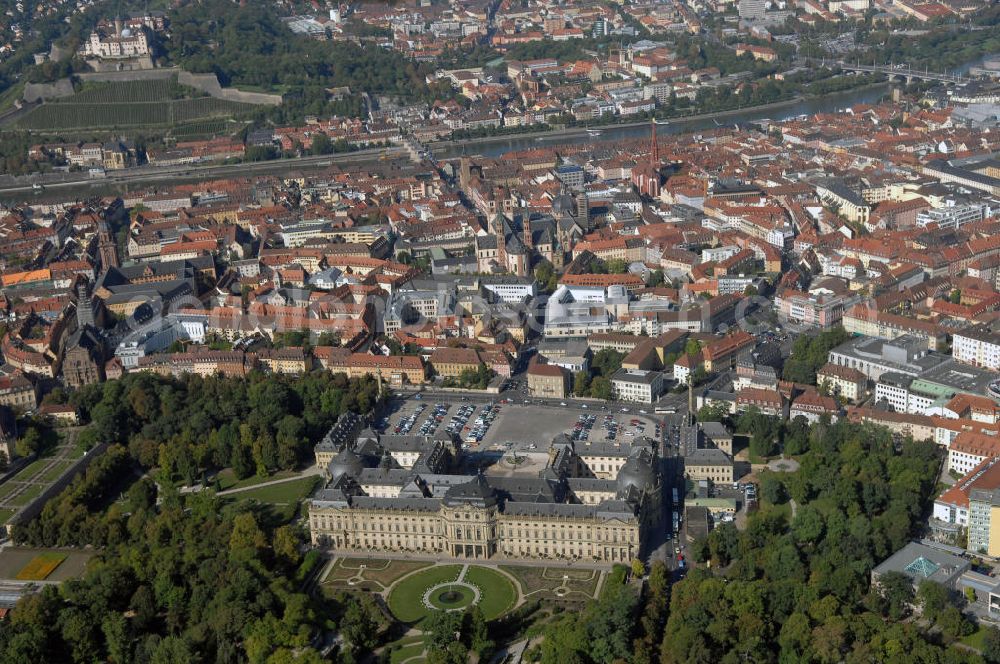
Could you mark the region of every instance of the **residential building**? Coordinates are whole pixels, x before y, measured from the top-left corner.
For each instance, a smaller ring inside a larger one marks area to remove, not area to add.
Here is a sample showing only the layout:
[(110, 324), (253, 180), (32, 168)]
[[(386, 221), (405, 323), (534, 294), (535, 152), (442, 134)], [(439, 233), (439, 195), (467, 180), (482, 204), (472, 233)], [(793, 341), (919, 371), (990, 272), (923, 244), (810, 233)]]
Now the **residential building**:
[(963, 475), (968, 473), (986, 460), (1000, 456), (1000, 439), (994, 436), (968, 431), (963, 431), (957, 435), (948, 448), (948, 469)]
[(569, 371), (560, 366), (538, 362), (532, 362), (527, 371), (527, 382), (529, 393), (532, 397), (555, 398), (564, 398), (570, 393), (571, 385), (571, 376)]
[(475, 349), (442, 347), (436, 349), (429, 358), (429, 363), (436, 375), (443, 377), (457, 377), (466, 371), (477, 371), (483, 363), (479, 353)]
[(731, 458), (722, 450), (715, 448), (703, 448), (684, 455), (684, 476), (693, 481), (706, 480), (719, 484), (731, 484), (734, 480), (735, 466)]
[(415, 356), (380, 356), (361, 353), (353, 353), (347, 358), (344, 368), (345, 373), (352, 378), (368, 375), (376, 376), (380, 374), (387, 383), (394, 386), (405, 384), (423, 384), (426, 379), (426, 373), (422, 358)]
[(975, 488), (989, 492), (1000, 489), (1000, 465), (996, 456), (983, 461), (966, 474), (937, 498), (934, 503), (931, 526), (936, 533), (943, 533), (953, 541), (957, 540), (961, 530), (967, 528), (969, 524), (970, 492)]
[(1000, 333), (996, 332), (988, 325), (975, 325), (954, 333), (952, 339), (952, 356), (958, 361), (978, 367), (983, 367), (994, 370), (1000, 370)]
[(22, 374), (17, 373), (10, 376), (0, 376), (0, 405), (6, 406), (23, 411), (35, 408), (37, 404), (37, 392), (34, 384)]
[(850, 401), (856, 401), (864, 395), (867, 389), (868, 378), (862, 372), (856, 369), (827, 362), (817, 373), (817, 384), (821, 386), (825, 384), (831, 393)]

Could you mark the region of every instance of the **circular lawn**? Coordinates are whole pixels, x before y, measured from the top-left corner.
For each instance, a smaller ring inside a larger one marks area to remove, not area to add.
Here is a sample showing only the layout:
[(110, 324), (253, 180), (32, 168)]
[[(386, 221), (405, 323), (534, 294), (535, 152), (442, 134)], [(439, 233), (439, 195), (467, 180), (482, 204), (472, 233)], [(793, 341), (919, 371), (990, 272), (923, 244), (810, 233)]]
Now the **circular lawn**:
[(469, 566), (462, 576), (462, 565), (441, 565), (414, 572), (397, 583), (388, 594), (387, 602), (390, 610), (399, 621), (409, 623), (418, 623), (433, 611), (464, 610), (474, 605), (478, 606), (487, 620), (498, 617), (514, 607), (517, 597), (515, 586), (505, 575), (491, 568)]

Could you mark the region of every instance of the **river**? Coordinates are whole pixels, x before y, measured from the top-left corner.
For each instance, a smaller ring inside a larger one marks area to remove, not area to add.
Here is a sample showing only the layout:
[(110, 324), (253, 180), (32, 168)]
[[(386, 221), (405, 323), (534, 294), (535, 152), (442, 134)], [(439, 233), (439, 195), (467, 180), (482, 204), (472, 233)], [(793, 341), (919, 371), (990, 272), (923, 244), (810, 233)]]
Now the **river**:
[[(15, 203), (27, 200), (53, 202), (119, 194), (138, 187), (161, 186), (248, 175), (254, 171), (277, 174), (321, 168), (317, 161), (331, 162), (359, 162), (367, 158), (364, 154), (350, 153), (342, 156), (331, 155), (329, 159), (312, 157), (311, 164), (290, 159), (236, 166), (220, 166), (184, 175), (167, 173), (129, 174), (124, 172), (119, 176), (128, 180), (117, 182), (105, 179), (49, 184), (44, 192), (33, 191), (28, 183), (0, 191), (0, 203)], [(886, 83), (812, 98), (803, 99), (740, 111), (721, 112), (687, 119), (677, 119), (658, 126), (658, 135), (692, 132), (723, 126), (741, 125), (767, 119), (779, 121), (803, 115), (840, 110), (859, 103), (876, 103), (887, 96), (890, 84)], [(643, 122), (630, 124), (601, 126), (599, 135), (593, 136), (584, 129), (577, 128), (541, 133), (444, 142), (430, 146), (435, 159), (453, 158), (465, 154), (498, 157), (507, 152), (570, 144), (620, 143), (649, 136), (649, 123)], [(372, 151), (370, 161), (377, 161), (379, 151)]]
[[(780, 121), (804, 115), (843, 109), (861, 103), (876, 103), (888, 96), (890, 85), (886, 83), (853, 90), (849, 90), (818, 97), (771, 105), (767, 107), (713, 114), (689, 119), (670, 120), (668, 124), (657, 125), (657, 135), (695, 132), (720, 126), (741, 125), (766, 119)], [(636, 123), (623, 126), (600, 126), (600, 136), (592, 136), (582, 129), (575, 129), (538, 135), (525, 134), (514, 137), (500, 137), (448, 144), (444, 149), (433, 149), (436, 158), (451, 158), (464, 153), (496, 157), (508, 152), (560, 145), (594, 142), (621, 142), (639, 139), (649, 136), (649, 123)]]

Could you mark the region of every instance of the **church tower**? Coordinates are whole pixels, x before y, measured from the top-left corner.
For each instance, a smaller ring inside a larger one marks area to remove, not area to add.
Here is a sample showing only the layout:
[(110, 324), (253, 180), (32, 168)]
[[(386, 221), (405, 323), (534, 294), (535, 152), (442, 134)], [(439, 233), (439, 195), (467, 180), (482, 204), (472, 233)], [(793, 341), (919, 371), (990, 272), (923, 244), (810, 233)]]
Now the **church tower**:
[(101, 220), (98, 227), (98, 253), (101, 265), (101, 272), (106, 271), (112, 267), (116, 268), (120, 266), (117, 246), (114, 238), (106, 221)]
[(585, 231), (589, 232), (592, 228), (590, 216), (589, 198), (586, 192), (579, 192), (576, 197), (577, 217), (579, 224)]

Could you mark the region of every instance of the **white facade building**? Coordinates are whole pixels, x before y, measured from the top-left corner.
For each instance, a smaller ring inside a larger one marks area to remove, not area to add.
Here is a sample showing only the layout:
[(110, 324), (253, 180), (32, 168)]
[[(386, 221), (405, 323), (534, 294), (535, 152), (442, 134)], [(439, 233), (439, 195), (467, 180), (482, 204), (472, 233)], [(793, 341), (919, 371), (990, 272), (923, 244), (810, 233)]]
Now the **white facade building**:
[(626, 401), (650, 404), (657, 399), (662, 391), (663, 383), (663, 373), (656, 371), (648, 371), (619, 369), (613, 376), (611, 381), (615, 398)]
[(1000, 370), (1000, 334), (995, 333), (986, 326), (975, 326), (953, 334), (952, 354), (955, 359), (964, 363), (993, 370)]

